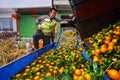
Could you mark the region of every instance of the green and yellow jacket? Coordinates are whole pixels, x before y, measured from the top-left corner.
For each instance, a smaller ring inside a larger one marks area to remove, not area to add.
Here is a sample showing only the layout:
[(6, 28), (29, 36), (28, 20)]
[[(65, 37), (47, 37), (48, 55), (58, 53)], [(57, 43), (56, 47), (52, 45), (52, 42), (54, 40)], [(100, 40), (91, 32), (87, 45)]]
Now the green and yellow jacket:
[(36, 20), (36, 24), (40, 24), (42, 26), (42, 30), (43, 34), (47, 36), (51, 36), (51, 34), (53, 31), (57, 23), (58, 22), (63, 23), (67, 23), (73, 21), (70, 19), (58, 19), (56, 18), (52, 19), (47, 15), (43, 15), (45, 16), (38, 17)]

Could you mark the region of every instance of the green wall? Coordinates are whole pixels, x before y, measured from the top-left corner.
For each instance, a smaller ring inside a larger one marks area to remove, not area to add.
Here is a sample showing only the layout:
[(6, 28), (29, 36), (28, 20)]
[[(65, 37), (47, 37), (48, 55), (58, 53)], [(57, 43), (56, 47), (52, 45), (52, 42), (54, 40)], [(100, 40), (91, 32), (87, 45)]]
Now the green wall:
[(37, 29), (37, 26), (35, 22), (35, 18), (34, 18), (30, 15), (21, 15), (19, 19), (20, 31), (20, 35), (23, 37), (30, 37), (31, 38), (33, 34)]

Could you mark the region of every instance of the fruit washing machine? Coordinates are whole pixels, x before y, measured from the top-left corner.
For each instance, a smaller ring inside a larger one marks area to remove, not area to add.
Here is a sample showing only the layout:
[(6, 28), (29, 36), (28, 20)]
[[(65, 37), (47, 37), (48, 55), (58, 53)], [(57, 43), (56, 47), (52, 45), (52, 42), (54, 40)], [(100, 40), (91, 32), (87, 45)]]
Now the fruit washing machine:
[(73, 13), (76, 17), (76, 27), (80, 34), (82, 40), (83, 40), (87, 37), (88, 37), (97, 32), (101, 30), (106, 26), (110, 25), (108, 24), (113, 24), (117, 22), (117, 20), (120, 20), (120, 0), (69, 0), (69, 2), (70, 2)]
[[(73, 13), (74, 14), (76, 18), (75, 23), (76, 29), (79, 31), (81, 38), (85, 43), (85, 45), (83, 45), (89, 49), (91, 48), (91, 44), (90, 46), (89, 42), (86, 41), (86, 38), (93, 36), (92, 35), (97, 33), (111, 24), (112, 25), (119, 21), (120, 19), (120, 0), (115, 0), (117, 1), (113, 0), (69, 0)], [(105, 80), (110, 80), (106, 74), (104, 76)], [(87, 56), (86, 60), (88, 58)]]

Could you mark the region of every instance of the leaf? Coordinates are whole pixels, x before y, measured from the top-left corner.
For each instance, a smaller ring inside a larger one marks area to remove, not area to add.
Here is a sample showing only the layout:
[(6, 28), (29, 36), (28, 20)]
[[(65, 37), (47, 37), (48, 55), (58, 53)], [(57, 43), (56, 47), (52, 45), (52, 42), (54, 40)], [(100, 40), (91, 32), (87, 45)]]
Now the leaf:
[(70, 75), (65, 75), (67, 76), (63, 76), (62, 80), (72, 80), (72, 79)]
[(116, 53), (120, 53), (120, 49), (118, 49)]
[(118, 70), (120, 67), (120, 61), (117, 61), (113, 66), (113, 68)]
[(97, 77), (95, 76), (96, 74), (92, 72), (90, 74), (92, 75), (91, 80), (97, 80)]
[(59, 80), (53, 77), (50, 77), (42, 76), (43, 80)]
[(97, 64), (94, 63), (93, 66), (93, 70), (96, 74), (98, 70), (97, 69)]

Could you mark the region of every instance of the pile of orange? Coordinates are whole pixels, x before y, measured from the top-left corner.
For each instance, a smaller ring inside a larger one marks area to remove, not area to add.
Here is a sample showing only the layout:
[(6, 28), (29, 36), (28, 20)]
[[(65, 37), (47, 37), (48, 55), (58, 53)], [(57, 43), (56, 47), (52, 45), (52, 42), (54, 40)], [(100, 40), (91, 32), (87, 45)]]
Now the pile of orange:
[[(91, 45), (91, 49), (88, 50), (88, 55), (92, 58), (94, 63), (98, 65), (99, 65), (102, 70), (106, 70), (106, 69), (111, 63), (115, 61), (120, 60), (120, 56), (119, 58), (120, 54), (120, 22), (116, 23), (115, 25), (111, 25), (105, 28), (101, 31), (95, 34), (90, 37), (86, 38), (86, 39), (89, 43)], [(114, 80), (119, 80), (120, 74), (119, 76), (117, 70), (113, 69), (115, 70), (109, 70), (107, 72), (109, 77)], [(111, 66), (112, 69), (115, 68)], [(115, 77), (117, 78), (112, 78)], [(120, 67), (119, 68), (120, 70)]]
[(109, 77), (113, 80), (120, 80), (120, 71), (118, 71), (114, 69), (109, 69), (108, 71), (107, 69), (107, 73)]
[(65, 32), (64, 35), (69, 36), (70, 36), (70, 37), (66, 39), (66, 37), (64, 37), (64, 36), (60, 38), (60, 41), (58, 46), (56, 50), (52, 50), (52, 49), (42, 55), (41, 55), (34, 61), (29, 65), (22, 71), (18, 73), (10, 79), (13, 80), (63, 80), (61, 79), (65, 77), (64, 76), (68, 75), (72, 78), (70, 79), (69, 80), (73, 79), (71, 80), (81, 80), (85, 79), (87, 80), (91, 80), (91, 75), (88, 73), (84, 74), (85, 71), (90, 69), (87, 69), (86, 64), (89, 66), (89, 64), (84, 58), (81, 53), (83, 49), (84, 48), (80, 47), (78, 50), (75, 45), (76, 43), (80, 43), (77, 45), (82, 46), (85, 43), (83, 42), (77, 42), (74, 37), (73, 39), (70, 38), (75, 36), (75, 32)]

